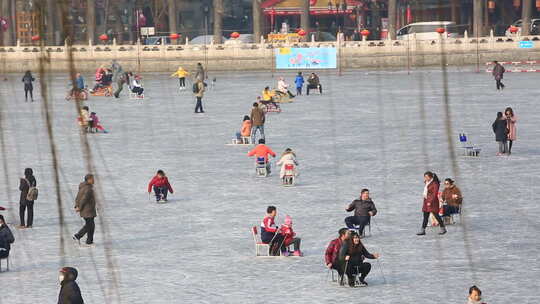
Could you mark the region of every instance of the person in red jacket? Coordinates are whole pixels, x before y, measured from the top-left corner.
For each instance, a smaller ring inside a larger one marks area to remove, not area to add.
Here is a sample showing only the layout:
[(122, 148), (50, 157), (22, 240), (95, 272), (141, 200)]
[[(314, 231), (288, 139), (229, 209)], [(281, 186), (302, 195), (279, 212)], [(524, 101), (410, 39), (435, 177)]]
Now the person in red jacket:
[(269, 175), (270, 173), (270, 168), (269, 155), (273, 156), (271, 157), (276, 157), (276, 153), (272, 151), (269, 147), (265, 145), (265, 139), (259, 139), (259, 143), (254, 149), (249, 152), (248, 151), (248, 156), (255, 156), (258, 158), (264, 158), (265, 164), (266, 162), (266, 168)]
[(338, 258), (341, 247), (344, 242), (349, 238), (350, 232), (349, 228), (341, 228), (338, 233), (339, 233), (339, 237), (331, 241), (326, 250), (325, 255), (325, 263), (328, 268), (337, 270), (340, 276), (343, 276), (343, 269), (338, 266)]
[[(293, 230), (293, 226), (292, 228), (293, 223), (291, 217), (287, 215), (285, 218), (284, 224), (282, 224), (280, 228), (281, 232), (281, 233), (284, 237), (284, 241), (283, 242), (285, 247), (292, 245), (294, 246), (294, 250), (293, 255), (296, 256), (302, 256), (302, 252), (300, 250), (301, 238), (297, 237), (296, 238), (296, 234)], [(285, 250), (284, 255), (288, 256), (290, 252), (286, 251)]]
[(156, 175), (153, 177), (148, 186), (148, 193), (150, 194), (153, 188), (156, 197), (156, 201), (159, 202), (163, 201), (166, 202), (167, 198), (168, 191), (174, 193), (173, 189), (169, 183), (168, 179), (165, 174), (163, 170), (158, 170)]
[(423, 221), (421, 230), (416, 235), (425, 235), (425, 229), (427, 225), (429, 218), (430, 212), (434, 216), (439, 224), (440, 228), (439, 234), (442, 235), (447, 232), (444, 223), (442, 219), (439, 215), (440, 203), (438, 197), (439, 188), (440, 182), (436, 174), (429, 171), (424, 173), (424, 181), (425, 185), (423, 195), (423, 205), (422, 209), (423, 215)]

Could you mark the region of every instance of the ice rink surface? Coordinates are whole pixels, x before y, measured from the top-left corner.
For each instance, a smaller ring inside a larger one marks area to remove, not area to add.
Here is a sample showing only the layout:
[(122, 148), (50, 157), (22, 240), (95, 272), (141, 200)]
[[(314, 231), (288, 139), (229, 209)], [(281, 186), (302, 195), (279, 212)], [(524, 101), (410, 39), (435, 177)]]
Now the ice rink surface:
[[(145, 101), (130, 100), (125, 90), (121, 99), (91, 97), (86, 103), (111, 133), (88, 135), (101, 203), (93, 248), (78, 248), (70, 238), (83, 224), (72, 208), (78, 184), (87, 171), (73, 103), (65, 100), (67, 74), (51, 74), (45, 81), (51, 89), (52, 128), (59, 165), (59, 182), (65, 220), (64, 230), (60, 229), (51, 153), (41, 97), (34, 103), (24, 103), (22, 75), (8, 75), (8, 81), (0, 83), (2, 170), (0, 177), (0, 206), (10, 207), (4, 213), (17, 239), (11, 251), (11, 271), (0, 275), (0, 303), (56, 303), (59, 286), (56, 273), (61, 266), (76, 266), (85, 303), (118, 303), (116, 292), (124, 303), (464, 303), (471, 284), (479, 285), (487, 303), (540, 303), (539, 231), (540, 136), (537, 74), (506, 74), (507, 89), (498, 93), (490, 74), (453, 69), (447, 72), (452, 143), (447, 142), (442, 72), (436, 68), (412, 72), (348, 71), (339, 78), (334, 71), (319, 73), (325, 94), (299, 97), (291, 104), (284, 104), (282, 114), (269, 114), (265, 128), (268, 144), (278, 155), (288, 146), (297, 152), (301, 177), (296, 187), (282, 187), (276, 172), (268, 178), (256, 178), (247, 147), (227, 146), (264, 86), (273, 85), (282, 74), (293, 87), (294, 73), (250, 73), (210, 74), (210, 78), (217, 77), (216, 89), (208, 91), (203, 101), (206, 115), (193, 114), (195, 103), (190, 88), (180, 93), (176, 80), (165, 74), (144, 74)], [(363, 240), (368, 250), (381, 253), (380, 265), (376, 263), (367, 279), (370, 287), (353, 289), (328, 282), (323, 260), (326, 246), (344, 225), (345, 207), (367, 186), (380, 213), (373, 219), (372, 236)], [(415, 236), (420, 226), (423, 184), (422, 175), (425, 170), (433, 170), (440, 178), (453, 177), (464, 196), (464, 222), (449, 227), (446, 236), (437, 235), (438, 229), (429, 228), (426, 237)], [(260, 224), (268, 205), (277, 205), (279, 225), (287, 214), (294, 218), (294, 229), (302, 239), (303, 258), (255, 259), (250, 226)], [(34, 229), (18, 230), (18, 180), (26, 166), (34, 169), (41, 196), (35, 204)], [(511, 157), (496, 157), (497, 147), (491, 127), (497, 111), (501, 111), (511, 105), (518, 117), (517, 137)], [(145, 188), (157, 169), (165, 170), (175, 191), (166, 205), (150, 202)], [(479, 158), (461, 157), (459, 147), (459, 132), (466, 132), (471, 141), (483, 149)], [(456, 149), (456, 173), (449, 152), (449, 143)], [(60, 233), (66, 241), (62, 255)], [(86, 74), (89, 86), (92, 75)]]

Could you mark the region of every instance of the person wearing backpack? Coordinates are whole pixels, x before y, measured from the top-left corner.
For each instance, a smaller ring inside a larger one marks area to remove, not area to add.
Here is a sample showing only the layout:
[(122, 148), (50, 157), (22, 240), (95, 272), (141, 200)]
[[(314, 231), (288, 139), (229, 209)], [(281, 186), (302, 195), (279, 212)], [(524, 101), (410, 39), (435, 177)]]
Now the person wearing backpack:
[(195, 96), (197, 101), (195, 109), (195, 113), (204, 113), (203, 107), (202, 104), (202, 99), (204, 95), (205, 90), (205, 86), (202, 80), (201, 79), (197, 79), (195, 83), (193, 85), (193, 92)]
[[(34, 201), (37, 199), (38, 193), (36, 186), (37, 186), (37, 182), (33, 174), (33, 170), (30, 168), (26, 168), (24, 172), (24, 178), (21, 178), (20, 181), (19, 190), (21, 191), (20, 198), (20, 207), (19, 211), (20, 219), (20, 226), (17, 228), (32, 228), (33, 222), (33, 211)], [(27, 209), (27, 220), (25, 226), (25, 215)]]

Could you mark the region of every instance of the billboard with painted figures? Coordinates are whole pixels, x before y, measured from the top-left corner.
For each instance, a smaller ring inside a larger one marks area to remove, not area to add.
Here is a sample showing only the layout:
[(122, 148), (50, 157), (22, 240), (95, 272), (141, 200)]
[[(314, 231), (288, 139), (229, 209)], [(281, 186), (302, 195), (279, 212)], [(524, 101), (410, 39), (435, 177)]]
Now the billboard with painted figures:
[(281, 48), (275, 49), (276, 69), (334, 69), (337, 67), (336, 50), (335, 48)]

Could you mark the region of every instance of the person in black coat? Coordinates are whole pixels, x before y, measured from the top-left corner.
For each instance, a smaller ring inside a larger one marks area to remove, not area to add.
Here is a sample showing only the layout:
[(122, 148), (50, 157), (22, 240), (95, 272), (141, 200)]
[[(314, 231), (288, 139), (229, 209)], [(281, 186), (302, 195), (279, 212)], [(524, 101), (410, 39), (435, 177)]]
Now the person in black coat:
[[(20, 198), (20, 207), (19, 211), (20, 219), (20, 224), (19, 228), (31, 228), (33, 224), (33, 211), (34, 201), (27, 200), (27, 196), (30, 188), (37, 186), (37, 182), (33, 174), (33, 170), (30, 168), (26, 168), (24, 174), (24, 178), (21, 178), (20, 181), (19, 190), (21, 191)], [(26, 208), (28, 211), (26, 225), (25, 224), (25, 214)]]
[(366, 276), (368, 275), (371, 269), (371, 264), (364, 262), (364, 258), (373, 259), (377, 259), (381, 256), (377, 253), (371, 254), (367, 250), (363, 245), (358, 234), (354, 232), (352, 232), (349, 238), (342, 246), (339, 253), (339, 267), (343, 269), (348, 278), (349, 287), (355, 287), (354, 275), (358, 274), (360, 275), (359, 282), (359, 286), (365, 286), (369, 285), (365, 281)]
[(58, 299), (58, 304), (84, 304), (80, 289), (76, 281), (78, 274), (77, 269), (70, 267), (63, 267), (60, 271), (59, 278), (61, 286)]
[(25, 98), (25, 102), (29, 101), (28, 100), (28, 93), (30, 93), (31, 101), (34, 102), (33, 97), (33, 84), (32, 84), (35, 79), (32, 75), (30, 71), (26, 71), (24, 77), (23, 75), (22, 81), (24, 84)]
[(348, 212), (354, 211), (354, 216), (350, 216), (345, 218), (345, 222), (346, 226), (350, 229), (358, 229), (360, 235), (363, 235), (363, 231), (365, 226), (370, 222), (370, 217), (377, 215), (377, 210), (374, 203), (369, 196), (369, 189), (362, 189), (360, 199), (355, 199), (346, 209), (347, 213)]
[(5, 222), (4, 218), (1, 214), (0, 217), (0, 259), (8, 258), (11, 247), (11, 245), (14, 241), (14, 237), (11, 231)]
[(498, 111), (496, 120), (493, 122), (492, 127), (493, 131), (495, 134), (495, 138), (496, 140), (499, 144), (499, 151), (496, 155), (503, 155), (507, 153), (508, 151), (508, 146), (507, 142), (508, 136), (508, 130), (506, 118), (503, 118), (503, 113)]

